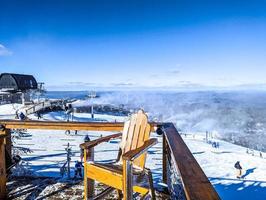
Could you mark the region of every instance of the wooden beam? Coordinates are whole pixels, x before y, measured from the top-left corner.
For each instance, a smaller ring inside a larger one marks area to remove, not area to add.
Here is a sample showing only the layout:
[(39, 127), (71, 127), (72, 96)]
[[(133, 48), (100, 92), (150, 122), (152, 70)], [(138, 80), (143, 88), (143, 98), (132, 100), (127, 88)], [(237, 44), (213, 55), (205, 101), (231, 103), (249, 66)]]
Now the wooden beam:
[(9, 135), (7, 135), (3, 133), (2, 135), (0, 131), (0, 133), (0, 139), (5, 138)]
[(106, 189), (92, 199), (95, 200), (101, 200), (105, 198), (107, 196), (112, 192), (116, 189), (115, 188), (109, 187), (106, 188)]
[(7, 135), (4, 140), (6, 152), (8, 153), (10, 158), (12, 158), (12, 146), (11, 133), (10, 129), (6, 129), (4, 130), (5, 134), (6, 135)]
[(172, 123), (164, 124), (164, 132), (166, 141), (169, 148), (171, 158), (176, 166), (176, 167), (180, 174), (184, 189), (187, 200), (218, 200), (220, 199), (217, 193), (203, 171), (179, 134), (175, 127)]
[[(36, 129), (57, 130), (78, 130), (99, 131), (122, 131), (124, 126), (124, 123), (120, 122), (73, 122), (53, 121), (29, 121), (9, 120), (0, 120), (0, 125), (2, 125), (7, 129)], [(158, 123), (151, 123), (151, 125), (155, 131), (157, 124)]]
[(62, 130), (80, 130), (109, 131), (121, 131), (123, 128), (123, 123), (119, 123), (101, 122), (74, 122), (54, 121), (29, 121), (9, 120), (0, 120), (0, 124), (5, 126), (6, 129), (31, 129)]
[(0, 162), (0, 199), (3, 200), (1, 199), (6, 199), (7, 194), (6, 187), (6, 174), (5, 157), (5, 149), (4, 138), (0, 138), (0, 159), (1, 157)]

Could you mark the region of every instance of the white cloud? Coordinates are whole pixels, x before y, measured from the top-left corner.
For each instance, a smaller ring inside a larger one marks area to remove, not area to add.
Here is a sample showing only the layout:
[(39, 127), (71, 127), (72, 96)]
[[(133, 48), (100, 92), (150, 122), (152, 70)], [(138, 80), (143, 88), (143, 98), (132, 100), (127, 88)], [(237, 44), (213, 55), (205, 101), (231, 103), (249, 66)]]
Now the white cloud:
[(6, 48), (6, 47), (1, 44), (0, 45), (0, 56), (8, 56), (12, 55), (12, 52)]
[(178, 69), (170, 69), (168, 72), (168, 74), (172, 75), (176, 75), (180, 74), (180, 70)]
[(97, 83), (87, 82), (77, 81), (73, 81), (71, 82), (67, 82), (67, 84), (71, 85), (74, 86), (72, 85), (79, 86), (90, 86), (97, 85)]
[(111, 84), (112, 86), (121, 87), (133, 86), (137, 84), (130, 82), (119, 82), (117, 83), (113, 83)]

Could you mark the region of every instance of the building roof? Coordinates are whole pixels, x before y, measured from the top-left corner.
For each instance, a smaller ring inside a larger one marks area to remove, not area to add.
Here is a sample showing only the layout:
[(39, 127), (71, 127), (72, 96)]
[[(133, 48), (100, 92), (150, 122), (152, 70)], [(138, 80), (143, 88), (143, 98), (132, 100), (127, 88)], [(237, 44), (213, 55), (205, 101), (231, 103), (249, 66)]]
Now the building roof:
[(1, 90), (14, 91), (23, 91), (31, 89), (37, 89), (38, 87), (38, 85), (36, 79), (31, 75), (20, 74), (6, 73), (2, 73), (0, 76), (0, 88)]

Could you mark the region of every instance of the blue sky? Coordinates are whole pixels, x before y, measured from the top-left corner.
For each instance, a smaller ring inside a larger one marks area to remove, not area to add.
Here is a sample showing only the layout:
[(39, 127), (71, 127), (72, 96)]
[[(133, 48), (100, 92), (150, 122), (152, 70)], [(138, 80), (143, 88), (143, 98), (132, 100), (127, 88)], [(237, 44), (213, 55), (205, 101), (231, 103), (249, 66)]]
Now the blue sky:
[(40, 81), (45, 82), (48, 89), (55, 90), (83, 90), (100, 87), (139, 88), (171, 88), (238, 87), (266, 88), (266, 1), (221, 1), (217, 0), (207, 1), (145, 1), (122, 1), (100, 0), (94, 1), (64, 0), (26, 0), (22, 1), (0, 0), (0, 72), (10, 72), (32, 74)]

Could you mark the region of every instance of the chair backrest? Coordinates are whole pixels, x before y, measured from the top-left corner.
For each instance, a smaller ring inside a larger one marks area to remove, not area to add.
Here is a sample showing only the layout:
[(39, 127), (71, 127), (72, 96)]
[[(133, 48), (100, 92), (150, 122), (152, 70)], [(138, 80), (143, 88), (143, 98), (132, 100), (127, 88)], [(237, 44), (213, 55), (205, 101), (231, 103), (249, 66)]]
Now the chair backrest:
[[(149, 139), (150, 137), (151, 127), (149, 123), (148, 122), (148, 118), (146, 114), (145, 114), (143, 110), (139, 110), (137, 113), (133, 114), (127, 122), (125, 122), (123, 132), (122, 139), (120, 144), (120, 148), (122, 155), (127, 152), (131, 150), (133, 150), (143, 145), (145, 141)], [(143, 168), (145, 167), (146, 155), (146, 153), (143, 153), (140, 157), (135, 160), (134, 159), (133, 165), (138, 167)], [(121, 158), (120, 156), (120, 161), (122, 161)]]

